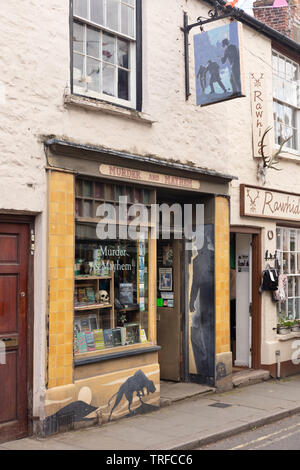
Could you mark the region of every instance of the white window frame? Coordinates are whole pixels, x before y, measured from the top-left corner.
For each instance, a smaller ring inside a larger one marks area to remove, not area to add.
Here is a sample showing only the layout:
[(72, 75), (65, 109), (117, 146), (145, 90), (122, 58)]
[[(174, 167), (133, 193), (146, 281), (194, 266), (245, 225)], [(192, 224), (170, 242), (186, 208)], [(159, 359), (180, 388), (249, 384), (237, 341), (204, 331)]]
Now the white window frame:
[[(300, 318), (300, 229), (296, 228), (284, 227), (279, 226), (276, 228), (277, 252), (277, 258), (279, 262), (281, 273), (286, 274), (288, 279), (287, 290), (287, 301), (278, 303), (278, 316), (288, 316), (293, 319)], [(295, 235), (295, 251), (291, 250), (290, 243), (292, 231)], [(283, 237), (284, 239), (284, 231), (286, 236), (289, 249), (288, 251), (284, 250)], [(294, 257), (294, 272), (291, 272), (291, 261), (293, 255)], [(284, 259), (288, 261), (284, 266)], [(297, 307), (297, 301), (298, 299), (298, 310)], [(289, 310), (289, 305), (291, 306), (290, 311)], [(298, 283), (298, 289), (296, 288)], [(280, 232), (280, 237), (278, 236)]]
[[(294, 60), (275, 50), (272, 50), (272, 61), (274, 55), (282, 59), (286, 62), (290, 62), (297, 67), (297, 106), (293, 105), (287, 101), (275, 97), (273, 91), (273, 103), (277, 103), (291, 108), (295, 111), (296, 115), (295, 122), (295, 127), (297, 135), (296, 144), (297, 148), (291, 147), (287, 144), (283, 147), (283, 151), (296, 155), (300, 155), (300, 83), (300, 68), (298, 63)], [(274, 107), (273, 106), (274, 126), (274, 135), (276, 149), (280, 147), (277, 141), (278, 136), (276, 133), (276, 116)], [(273, 80), (279, 74), (275, 71), (272, 65), (273, 73)], [(286, 83), (290, 83), (289, 82), (286, 77), (281, 76), (278, 78), (284, 79)]]
[[(95, 59), (87, 55), (86, 44), (87, 27), (89, 26), (96, 30), (100, 33), (101, 41), (101, 52), (102, 50), (102, 34), (107, 33), (119, 39), (128, 41), (129, 45), (129, 61), (128, 65), (129, 75), (129, 100), (118, 98), (118, 69), (123, 67), (107, 62), (108, 65), (114, 65), (115, 69), (115, 83), (114, 96), (92, 90), (74, 85), (73, 66), (71, 71), (72, 89), (72, 93), (83, 96), (93, 98), (129, 108), (135, 109), (137, 100), (136, 93), (136, 19), (136, 10), (137, 6), (135, 0), (134, 13), (134, 20), (133, 25), (134, 29), (134, 33), (132, 37), (107, 27), (105, 24), (103, 26), (90, 20), (90, 0), (87, 0), (88, 18), (84, 18), (74, 14), (74, 7), (73, 5), (72, 18), (72, 24), (77, 23), (81, 24), (84, 28), (84, 49), (82, 53), (75, 51), (73, 45), (73, 37), (72, 40), (72, 54), (75, 53), (84, 57), (85, 78), (86, 78), (87, 62), (86, 58)], [(118, 24), (121, 25), (121, 5), (126, 4), (126, 0), (120, 0), (118, 12)], [(107, 0), (103, 0), (104, 6), (104, 22), (106, 22), (106, 16)], [(117, 40), (115, 40), (115, 56), (117, 59)], [(100, 78), (100, 88), (102, 91), (102, 72)], [(102, 55), (99, 58), (99, 63), (104, 62)]]

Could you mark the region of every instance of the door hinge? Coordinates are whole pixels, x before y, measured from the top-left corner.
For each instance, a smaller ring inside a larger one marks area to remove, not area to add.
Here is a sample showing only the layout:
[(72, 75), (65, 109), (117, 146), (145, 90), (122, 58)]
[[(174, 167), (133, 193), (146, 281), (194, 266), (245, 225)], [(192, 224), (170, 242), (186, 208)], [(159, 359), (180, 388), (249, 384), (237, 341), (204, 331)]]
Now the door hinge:
[(31, 255), (34, 255), (35, 249), (35, 234), (33, 229), (32, 228), (31, 232), (30, 247)]

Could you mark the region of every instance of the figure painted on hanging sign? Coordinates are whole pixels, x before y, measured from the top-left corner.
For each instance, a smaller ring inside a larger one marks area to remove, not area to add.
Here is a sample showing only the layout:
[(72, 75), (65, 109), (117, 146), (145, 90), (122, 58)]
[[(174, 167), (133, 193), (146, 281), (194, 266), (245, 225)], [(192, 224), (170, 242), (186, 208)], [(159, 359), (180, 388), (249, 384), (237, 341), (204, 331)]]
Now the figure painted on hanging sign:
[(198, 375), (203, 378), (204, 382), (213, 381), (214, 373), (214, 260), (213, 225), (205, 225), (205, 237), (203, 247), (198, 251), (193, 261), (193, 273), (192, 284), (190, 294), (190, 312), (193, 312), (190, 334), (194, 358)]
[(222, 47), (225, 49), (223, 58), (221, 60), (224, 65), (228, 59), (231, 69), (231, 73), (230, 80), (232, 88), (232, 92), (235, 93), (239, 92), (241, 87), (240, 78), (240, 67), (239, 52), (237, 48), (234, 44), (229, 43), (229, 41), (226, 37), (222, 42)]
[(225, 93), (226, 93), (226, 89), (221, 79), (220, 74), (220, 67), (217, 62), (214, 62), (210, 60), (207, 62), (206, 72), (209, 72), (210, 76), (210, 83), (209, 81), (211, 91), (210, 92), (211, 94), (215, 93), (215, 91), (214, 84), (217, 83), (223, 91)]
[(200, 85), (203, 93), (205, 93), (206, 83), (206, 75), (207, 71), (206, 67), (201, 64), (198, 71), (197, 78), (198, 79), (200, 80)]

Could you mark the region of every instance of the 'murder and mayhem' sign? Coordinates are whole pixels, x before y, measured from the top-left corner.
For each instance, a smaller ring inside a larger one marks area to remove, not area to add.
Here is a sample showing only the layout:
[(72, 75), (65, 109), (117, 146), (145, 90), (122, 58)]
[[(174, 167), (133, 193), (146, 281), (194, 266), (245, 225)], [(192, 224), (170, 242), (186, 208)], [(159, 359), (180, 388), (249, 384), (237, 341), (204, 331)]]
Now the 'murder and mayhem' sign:
[(200, 183), (198, 180), (157, 173), (122, 167), (111, 165), (102, 164), (99, 168), (99, 171), (101, 175), (112, 178), (119, 178), (121, 179), (156, 185), (161, 185), (190, 190), (200, 190)]
[(300, 194), (287, 193), (270, 189), (263, 189), (245, 185), (241, 185), (241, 215), (246, 216), (264, 218), (268, 218), (291, 221), (300, 221)]

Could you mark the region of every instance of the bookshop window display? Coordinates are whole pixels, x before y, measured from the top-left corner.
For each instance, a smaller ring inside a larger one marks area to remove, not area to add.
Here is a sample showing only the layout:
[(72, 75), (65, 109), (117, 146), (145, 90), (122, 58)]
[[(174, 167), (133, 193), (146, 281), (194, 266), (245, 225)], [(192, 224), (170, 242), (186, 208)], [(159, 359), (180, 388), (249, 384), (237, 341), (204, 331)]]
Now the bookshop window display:
[[(144, 343), (148, 342), (148, 283), (149, 263), (148, 240), (143, 237), (139, 240), (119, 239), (100, 240), (97, 235), (97, 223), (95, 218), (96, 208), (103, 202), (108, 200), (107, 196), (109, 191), (109, 201), (117, 205), (120, 194), (126, 195), (126, 186), (115, 185), (83, 180), (77, 180), (76, 189), (76, 209), (75, 270), (74, 311), (74, 352), (76, 356), (88, 353), (99, 354), (104, 350)], [(86, 213), (83, 208), (88, 204), (90, 212)], [(143, 190), (139, 195), (139, 203), (143, 197)], [(150, 196), (146, 194), (147, 201)], [(135, 190), (129, 188), (131, 192)]]

